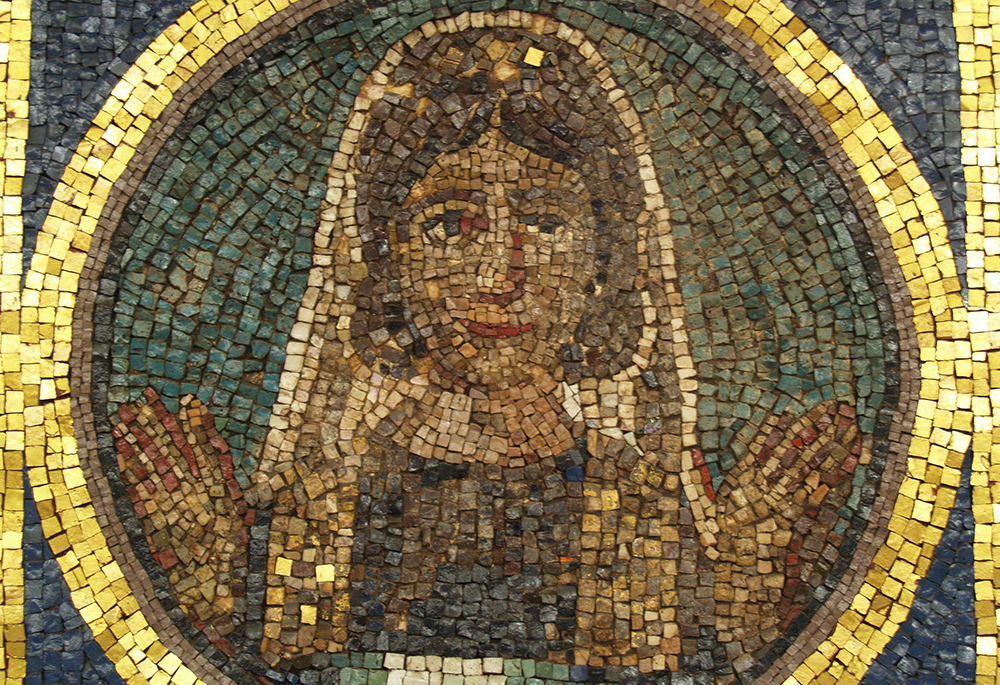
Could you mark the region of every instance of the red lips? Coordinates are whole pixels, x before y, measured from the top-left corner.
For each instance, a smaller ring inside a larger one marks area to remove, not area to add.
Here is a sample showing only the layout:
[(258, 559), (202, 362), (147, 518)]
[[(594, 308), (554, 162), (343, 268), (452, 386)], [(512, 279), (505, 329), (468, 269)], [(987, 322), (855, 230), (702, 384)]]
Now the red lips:
[(513, 337), (532, 330), (533, 324), (530, 323), (522, 326), (500, 325), (485, 324), (477, 322), (473, 322), (466, 319), (459, 319), (459, 322), (473, 334), (479, 336), (485, 337), (506, 338)]

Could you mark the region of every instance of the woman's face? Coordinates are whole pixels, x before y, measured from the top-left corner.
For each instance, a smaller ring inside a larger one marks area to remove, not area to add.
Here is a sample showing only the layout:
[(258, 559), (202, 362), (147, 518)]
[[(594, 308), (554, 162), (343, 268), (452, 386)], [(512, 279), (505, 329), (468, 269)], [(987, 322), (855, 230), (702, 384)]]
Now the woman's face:
[(562, 346), (571, 339), (584, 308), (585, 290), (595, 273), (592, 241), (596, 219), (590, 195), (578, 174), (505, 140), (495, 131), (485, 134), (475, 146), (441, 156), (412, 189), (395, 222), (402, 286), (415, 324), (420, 329), (440, 371), (474, 385), (495, 389), (533, 380), (557, 365)]

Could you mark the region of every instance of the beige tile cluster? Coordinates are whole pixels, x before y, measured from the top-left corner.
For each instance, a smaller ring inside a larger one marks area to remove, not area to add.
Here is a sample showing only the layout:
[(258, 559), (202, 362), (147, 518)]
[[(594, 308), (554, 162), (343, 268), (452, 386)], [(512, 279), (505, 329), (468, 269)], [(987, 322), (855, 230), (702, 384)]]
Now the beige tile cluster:
[(497, 658), (475, 659), (463, 659), (455, 657), (413, 656), (389, 653), (385, 655), (383, 667), (390, 672), (386, 683), (393, 685), (504, 685), (507, 679), (504, 674), (503, 659)]

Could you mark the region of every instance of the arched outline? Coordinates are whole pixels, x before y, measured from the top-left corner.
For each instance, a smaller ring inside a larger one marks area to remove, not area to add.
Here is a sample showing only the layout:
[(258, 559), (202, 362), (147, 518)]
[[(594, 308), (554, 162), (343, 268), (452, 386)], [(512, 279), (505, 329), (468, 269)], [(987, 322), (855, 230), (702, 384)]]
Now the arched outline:
[[(181, 116), (174, 99), (209, 61), (217, 75), (239, 61), (239, 42), (259, 44), (287, 29), (281, 1), (232, 5), (200, 2), (156, 39), (116, 87), (68, 165), (41, 234), (23, 294), (22, 324), (40, 324), (40, 343), (22, 348), (23, 359), (36, 361), (40, 378), (38, 403), (24, 409), (33, 422), (25, 440), (30, 479), (43, 514), (43, 529), (57, 551), (75, 603), (123, 677), (193, 683), (199, 678), (166, 647), (147, 622), (101, 530), (104, 517), (95, 511), (80, 463), (74, 426), (82, 417), (69, 401), (69, 360), (74, 341), (72, 320), (78, 297), (85, 301), (95, 293), (79, 291), (80, 280), (98, 223), (110, 197), (135, 186), (115, 188), (150, 128), (173, 127)], [(928, 186), (889, 120), (848, 67), (780, 2), (735, 6), (719, 1), (707, 7), (688, 5), (686, 13), (708, 29), (719, 29), (726, 21), (754, 41), (794, 87), (814, 104), (831, 128), (869, 191), (910, 290), (921, 362), (920, 398), (912, 429), (908, 468), (888, 525), (888, 540), (875, 556), (876, 564), (829, 637), (796, 668), (793, 682), (811, 682), (822, 672), (846, 682), (858, 681), (908, 613), (916, 583), (925, 572), (952, 505), (961, 461), (972, 437), (962, 422), (962, 402), (972, 394), (957, 383), (971, 359), (968, 328), (943, 219)], [(745, 54), (748, 42), (728, 34), (725, 40)], [(748, 60), (757, 69), (770, 67), (760, 57)], [(297, 18), (318, 8), (295, 6)], [(797, 660), (803, 656), (795, 646), (788, 653)], [(825, 131), (811, 131), (821, 140)]]

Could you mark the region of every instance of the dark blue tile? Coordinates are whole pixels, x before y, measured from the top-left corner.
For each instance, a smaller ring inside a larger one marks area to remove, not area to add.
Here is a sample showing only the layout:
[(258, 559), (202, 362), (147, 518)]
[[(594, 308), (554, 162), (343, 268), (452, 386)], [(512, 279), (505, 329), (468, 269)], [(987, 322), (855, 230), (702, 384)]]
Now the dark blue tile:
[[(90, 674), (87, 680), (95, 685), (125, 685), (98, 645), (73, 604), (59, 565), (46, 541), (34, 546), (24, 558), (25, 584), (26, 678), (25, 685), (42, 685), (48, 683), (63, 685), (76, 685), (85, 681), (84, 673)], [(31, 494), (31, 488), (25, 477), (25, 529), (40, 532), (38, 512)]]
[[(926, 576), (918, 585), (913, 606), (907, 619), (867, 673), (861, 685), (892, 685), (906, 683), (949, 683), (974, 682), (975, 676), (974, 566), (971, 556), (974, 526), (970, 495), (971, 458), (967, 458), (955, 504)], [(971, 551), (966, 561), (961, 560), (965, 550)]]

